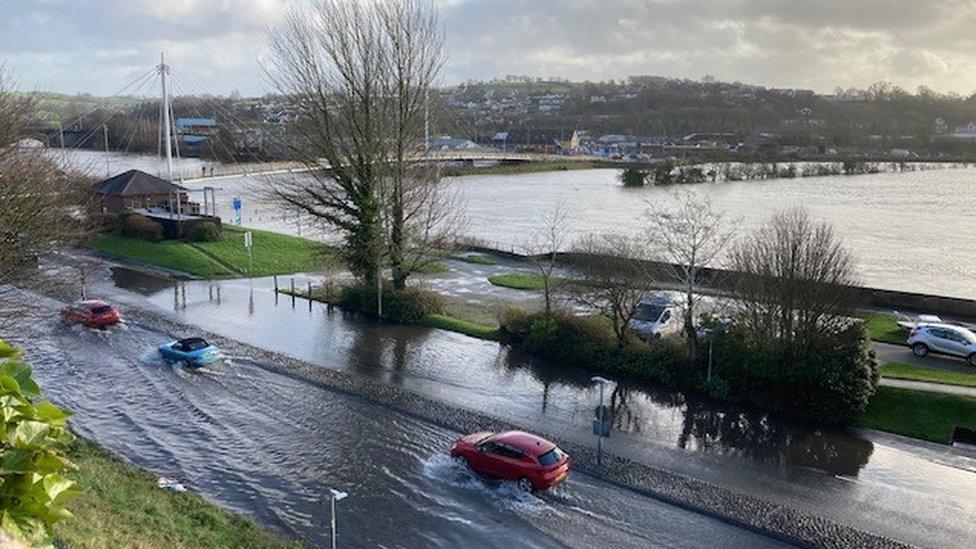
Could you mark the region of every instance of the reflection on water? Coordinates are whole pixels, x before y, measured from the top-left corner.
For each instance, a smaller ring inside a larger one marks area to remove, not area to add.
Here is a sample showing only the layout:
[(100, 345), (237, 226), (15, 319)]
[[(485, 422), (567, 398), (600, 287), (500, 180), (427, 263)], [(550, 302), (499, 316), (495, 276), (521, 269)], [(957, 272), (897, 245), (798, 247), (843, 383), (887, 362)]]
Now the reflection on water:
[[(585, 424), (595, 402), (590, 372), (539, 359), (520, 350), (414, 326), (389, 324), (272, 292), (266, 280), (244, 281), (168, 281), (126, 268), (112, 269), (113, 285), (134, 291), (208, 329), (310, 361), (372, 378), (467, 406), (474, 406), (509, 419), (527, 420), (565, 417)], [(737, 406), (709, 401), (663, 387), (620, 382), (609, 395), (615, 431), (646, 437), (688, 451), (740, 457), (773, 465), (807, 467), (838, 475), (854, 476), (869, 460), (874, 445), (852, 433), (817, 430), (792, 420)]]

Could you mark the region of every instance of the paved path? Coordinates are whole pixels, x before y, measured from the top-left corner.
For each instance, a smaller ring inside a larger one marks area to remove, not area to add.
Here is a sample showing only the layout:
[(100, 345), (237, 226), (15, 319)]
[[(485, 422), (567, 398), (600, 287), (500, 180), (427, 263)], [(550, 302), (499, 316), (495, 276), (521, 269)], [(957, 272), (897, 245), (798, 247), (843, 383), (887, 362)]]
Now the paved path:
[(883, 386), (924, 391), (967, 396), (976, 398), (976, 388), (927, 382), (887, 378), (881, 378), (879, 384)]
[(907, 346), (876, 342), (872, 342), (872, 345), (881, 364), (892, 362), (898, 362), (915, 366), (944, 370), (967, 374), (976, 374), (976, 368), (970, 367), (964, 359), (940, 355), (932, 354), (922, 357), (915, 356)]

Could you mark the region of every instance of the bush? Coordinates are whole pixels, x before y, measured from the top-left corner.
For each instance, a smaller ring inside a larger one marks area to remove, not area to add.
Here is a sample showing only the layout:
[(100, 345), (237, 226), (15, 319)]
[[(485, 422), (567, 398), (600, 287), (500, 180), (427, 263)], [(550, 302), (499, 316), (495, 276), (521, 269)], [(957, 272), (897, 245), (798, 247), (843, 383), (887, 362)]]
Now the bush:
[(123, 236), (157, 242), (163, 240), (163, 228), (161, 224), (146, 217), (139, 214), (134, 214), (130, 213), (120, 219), (120, 231)]
[[(413, 287), (408, 287), (401, 291), (397, 291), (389, 284), (384, 284), (383, 289), (383, 317), (396, 322), (411, 323), (417, 322), (429, 315), (442, 314), (445, 306), (444, 298), (435, 292)], [(337, 305), (346, 309), (373, 314), (377, 314), (377, 290), (371, 285), (359, 284), (345, 287), (340, 292)]]
[(879, 374), (877, 364), (862, 325), (856, 324), (845, 331), (805, 347), (799, 347), (788, 341), (750, 338), (741, 327), (716, 336), (714, 352), (716, 375), (727, 381), (733, 399), (830, 424), (850, 424), (865, 410), (877, 384)]
[(0, 512), (3, 518), (2, 525), (7, 532), (38, 545), (46, 544), (51, 536), (51, 527), (58, 521), (71, 516), (63, 505), (77, 493), (74, 483), (61, 475), (74, 466), (65, 457), (73, 437), (67, 426), (68, 413), (45, 400), (32, 376), (31, 367), (19, 361), (19, 353), (0, 341), (0, 432), (5, 433), (0, 439)]
[(645, 184), (648, 176), (648, 172), (633, 168), (626, 168), (621, 173), (619, 177), (624, 187), (643, 187)]
[(92, 227), (98, 234), (106, 234), (118, 231), (120, 227), (120, 215), (113, 213), (97, 213), (92, 216)]
[(216, 242), (220, 240), (222, 235), (221, 226), (214, 222), (207, 221), (205, 222), (197, 223), (192, 229), (189, 235), (189, 239), (194, 242)]

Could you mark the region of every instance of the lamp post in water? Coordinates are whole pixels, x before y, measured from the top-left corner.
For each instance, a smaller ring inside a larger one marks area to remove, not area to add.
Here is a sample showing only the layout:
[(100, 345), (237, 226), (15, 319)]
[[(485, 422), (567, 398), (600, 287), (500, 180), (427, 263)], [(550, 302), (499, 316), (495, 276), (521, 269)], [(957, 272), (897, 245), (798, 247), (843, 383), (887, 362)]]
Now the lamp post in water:
[(602, 438), (609, 436), (610, 429), (607, 420), (609, 419), (606, 408), (604, 405), (604, 388), (614, 382), (599, 376), (594, 376), (590, 380), (598, 385), (600, 391), (599, 404), (596, 410), (596, 417), (593, 428), (594, 433), (597, 437), (598, 445), (597, 465), (602, 465)]
[(337, 549), (337, 533), (336, 510), (336, 503), (347, 497), (347, 493), (331, 489), (330, 490), (331, 520), (331, 545), (332, 549)]

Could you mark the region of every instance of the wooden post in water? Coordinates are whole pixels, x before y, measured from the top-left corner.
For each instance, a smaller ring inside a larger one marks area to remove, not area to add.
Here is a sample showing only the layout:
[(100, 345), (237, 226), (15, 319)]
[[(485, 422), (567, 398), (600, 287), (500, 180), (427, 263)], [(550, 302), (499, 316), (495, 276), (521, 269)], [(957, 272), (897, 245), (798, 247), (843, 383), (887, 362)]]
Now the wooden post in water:
[(312, 285), (310, 280), (307, 282), (308, 286), (308, 294), (309, 310), (311, 313), (313, 306)]
[(295, 292), (296, 294), (295, 286), (295, 282), (294, 278), (291, 278), (291, 291), (292, 303), (293, 307), (294, 307), (296, 303), (296, 299)]
[(276, 295), (279, 291), (277, 276), (278, 275), (273, 275), (274, 283), (274, 291)]

